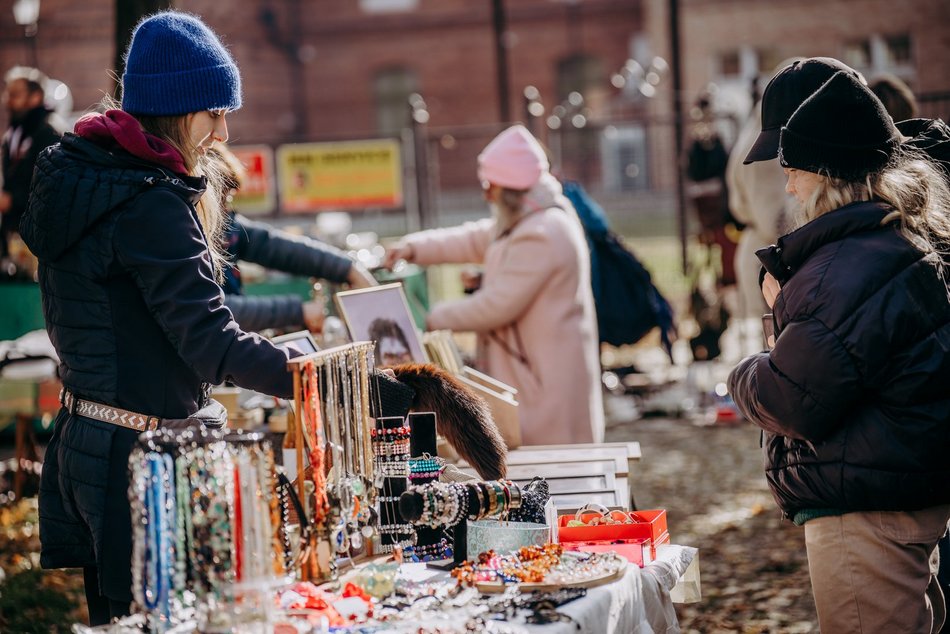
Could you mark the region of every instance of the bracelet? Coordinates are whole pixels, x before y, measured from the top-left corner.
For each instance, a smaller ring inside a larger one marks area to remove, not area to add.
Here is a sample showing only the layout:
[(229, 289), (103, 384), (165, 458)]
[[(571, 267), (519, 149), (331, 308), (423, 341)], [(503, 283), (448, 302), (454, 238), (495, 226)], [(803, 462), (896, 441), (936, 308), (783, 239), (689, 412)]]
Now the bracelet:
[(495, 512), (491, 515), (501, 514), (507, 510), (506, 504), (505, 493), (504, 489), (500, 482), (492, 481), (491, 486), (494, 491), (495, 497)]
[(510, 495), (509, 510), (516, 510), (521, 508), (522, 500), (522, 493), (520, 487), (512, 481), (507, 481), (508, 490)]
[(374, 438), (380, 437), (381, 438), (392, 439), (392, 437), (406, 436), (408, 438), (410, 431), (409, 426), (401, 426), (393, 428), (373, 429), (371, 431), (371, 436)]
[(494, 490), (488, 482), (483, 484), (489, 502), (489, 506), (487, 516), (492, 517), (496, 514), (497, 508), (497, 498), (494, 493)]
[(464, 485), (468, 488), (471, 488), (475, 492), (478, 502), (478, 506), (474, 513), (471, 513), (470, 517), (474, 519), (479, 519), (483, 514), (485, 507), (485, 499), (484, 494), (481, 488), (477, 483), (473, 485)]

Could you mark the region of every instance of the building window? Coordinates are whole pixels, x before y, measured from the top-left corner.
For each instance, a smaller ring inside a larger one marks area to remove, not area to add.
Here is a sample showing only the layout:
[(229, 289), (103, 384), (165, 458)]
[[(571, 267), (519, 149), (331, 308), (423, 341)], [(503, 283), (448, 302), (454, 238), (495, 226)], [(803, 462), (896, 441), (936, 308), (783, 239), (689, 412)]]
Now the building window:
[(648, 151), (645, 128), (640, 125), (609, 126), (604, 129), (601, 138), (600, 149), (603, 168), (603, 183), (606, 190), (613, 192), (627, 192), (647, 190), (650, 186)]
[(409, 110), (408, 100), (410, 95), (418, 91), (418, 83), (414, 73), (404, 68), (390, 68), (378, 72), (374, 79), (374, 92), (377, 120), (377, 130), (381, 136), (398, 136), (404, 127), (408, 126)]
[(867, 39), (845, 42), (842, 57), (842, 61), (853, 68), (858, 69), (868, 69), (871, 65), (871, 42)]
[(912, 44), (910, 34), (901, 34), (884, 38), (886, 60), (885, 64), (890, 67), (912, 65)]
[(394, 13), (411, 11), (416, 9), (418, 5), (418, 0), (360, 0), (359, 4), (362, 11), (366, 13), (372, 13), (376, 14), (383, 13)]
[(589, 100), (592, 92), (605, 91), (608, 84), (608, 79), (601, 59), (588, 56), (579, 55), (568, 58), (558, 64), (558, 94), (559, 100), (563, 101), (573, 92), (578, 92), (584, 96), (585, 100)]

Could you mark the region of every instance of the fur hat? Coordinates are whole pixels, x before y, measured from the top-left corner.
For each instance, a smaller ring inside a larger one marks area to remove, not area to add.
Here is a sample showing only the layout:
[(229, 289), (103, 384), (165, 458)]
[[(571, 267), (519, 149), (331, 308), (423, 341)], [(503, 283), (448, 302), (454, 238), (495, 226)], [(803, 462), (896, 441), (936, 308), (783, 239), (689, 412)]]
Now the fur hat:
[(774, 159), (778, 153), (780, 132), (795, 110), (815, 91), (836, 73), (840, 71), (851, 72), (855, 77), (860, 78), (860, 74), (837, 59), (824, 57), (815, 57), (796, 61), (786, 66), (770, 80), (764, 91), (761, 104), (762, 129), (743, 162), (744, 164)]
[(135, 29), (125, 59), (126, 63), (122, 81), (122, 109), (128, 113), (155, 116), (170, 116), (217, 109), (234, 110), (241, 107), (241, 80), (236, 64), (213, 31), (195, 16), (177, 11), (167, 11), (150, 16), (141, 21)]
[(885, 167), (902, 137), (880, 100), (850, 72), (838, 72), (798, 107), (781, 131), (779, 157), (782, 166), (817, 173), (821, 171), (832, 177), (858, 182), (868, 174), (879, 171)]
[(525, 191), (531, 189), (549, 168), (547, 156), (539, 143), (524, 126), (519, 124), (510, 127), (493, 139), (478, 156), (478, 177), (482, 181), (510, 189)]
[(437, 430), (460, 456), (470, 464), (484, 480), (492, 480), (505, 477), (507, 469), (507, 449), (501, 434), (493, 420), (488, 405), (484, 400), (446, 371), (430, 364), (401, 364), (391, 368), (399, 382), (413, 390), (414, 394), (411, 406), (412, 410), (436, 412), (437, 418)]

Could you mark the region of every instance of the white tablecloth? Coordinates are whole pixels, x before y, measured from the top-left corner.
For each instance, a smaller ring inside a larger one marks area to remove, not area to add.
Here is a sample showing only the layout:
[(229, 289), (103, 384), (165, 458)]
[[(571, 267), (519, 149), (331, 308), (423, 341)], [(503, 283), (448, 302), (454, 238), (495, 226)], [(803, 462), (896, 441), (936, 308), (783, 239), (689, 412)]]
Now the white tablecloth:
[(670, 595), (671, 591), (698, 553), (696, 548), (670, 545), (661, 547), (658, 552), (657, 560), (641, 569), (635, 565), (631, 565), (622, 579), (606, 585), (590, 588), (586, 596), (558, 608), (559, 611), (570, 616), (582, 627), (579, 631), (574, 623), (566, 622), (527, 626), (528, 631), (540, 634), (576, 634), (580, 631), (586, 634), (658, 634), (679, 633), (680, 629)]

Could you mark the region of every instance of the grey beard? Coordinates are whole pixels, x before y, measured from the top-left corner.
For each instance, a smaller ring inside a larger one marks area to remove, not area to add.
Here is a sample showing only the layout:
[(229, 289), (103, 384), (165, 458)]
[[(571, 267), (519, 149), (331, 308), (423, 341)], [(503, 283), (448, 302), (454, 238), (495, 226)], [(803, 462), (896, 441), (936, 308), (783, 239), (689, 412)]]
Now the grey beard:
[(493, 202), (489, 204), (492, 218), (495, 220), (497, 228), (502, 231), (508, 228), (518, 217), (520, 213), (508, 209)]

